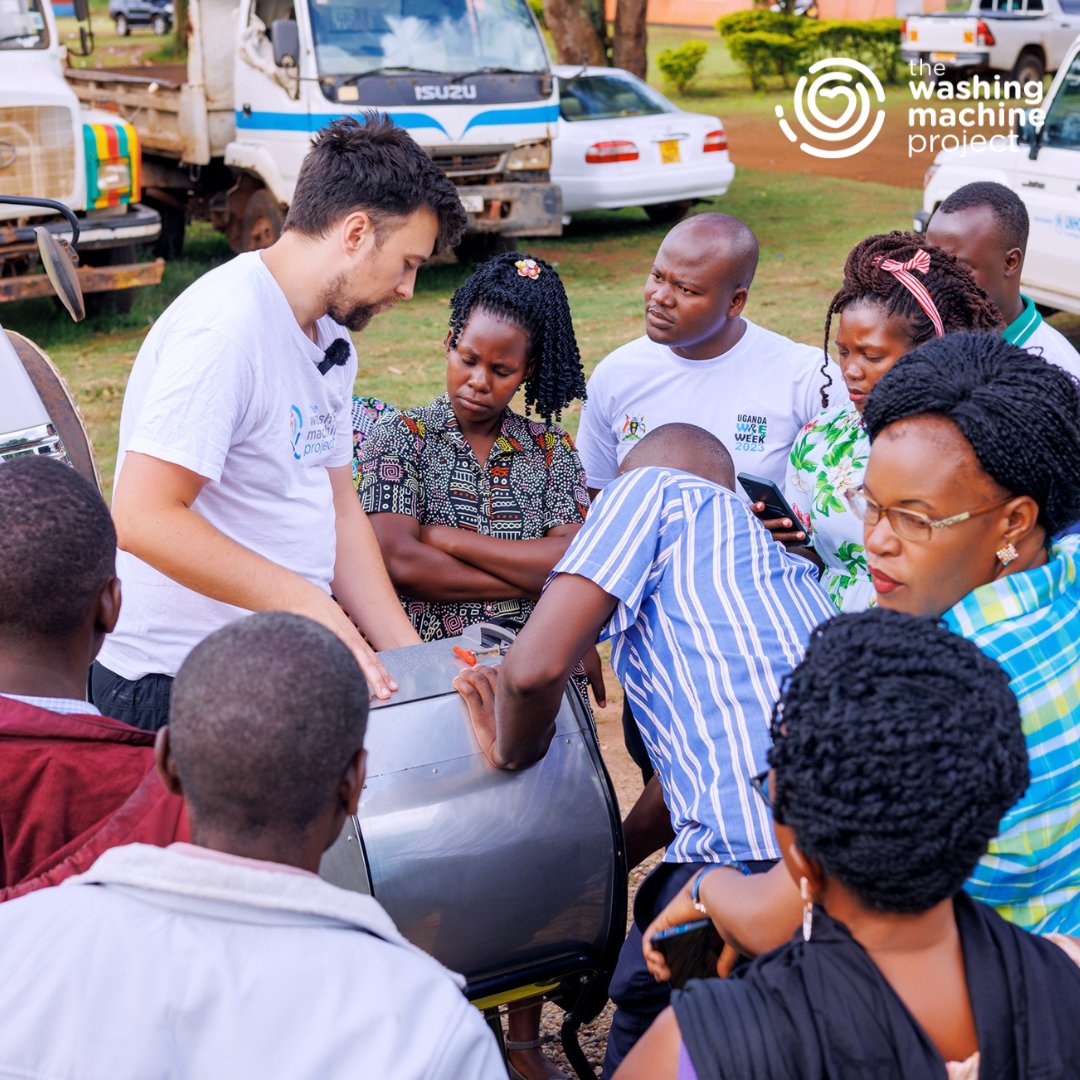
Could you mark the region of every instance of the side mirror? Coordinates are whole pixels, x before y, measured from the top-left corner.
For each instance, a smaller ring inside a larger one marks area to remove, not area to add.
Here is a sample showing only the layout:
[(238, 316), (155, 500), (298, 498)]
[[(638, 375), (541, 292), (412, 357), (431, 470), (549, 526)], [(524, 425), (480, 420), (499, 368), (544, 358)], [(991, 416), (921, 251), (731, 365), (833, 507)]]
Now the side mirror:
[(89, 4), (88, 0), (74, 0), (75, 18), (81, 22), (87, 22), (89, 19)]
[(272, 21), (270, 30), (274, 64), (281, 68), (294, 69), (298, 67), (299, 51), (299, 39), (298, 26), (295, 20), (286, 19)]
[(79, 25), (80, 53), (81, 56), (88, 56), (92, 53), (94, 46), (94, 38), (93, 31), (86, 26)]
[(75, 266), (76, 255), (73, 248), (65, 242), (58, 241), (46, 226), (36, 226), (35, 231), (40, 257), (48, 278), (60, 300), (74, 321), (78, 322), (85, 318), (85, 305)]

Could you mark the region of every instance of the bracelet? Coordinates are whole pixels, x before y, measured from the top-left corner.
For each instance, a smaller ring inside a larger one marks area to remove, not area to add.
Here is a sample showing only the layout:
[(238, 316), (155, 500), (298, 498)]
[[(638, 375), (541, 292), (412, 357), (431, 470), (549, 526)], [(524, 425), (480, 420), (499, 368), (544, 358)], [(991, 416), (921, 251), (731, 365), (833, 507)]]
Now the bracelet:
[(690, 891), (690, 901), (695, 910), (708, 918), (708, 912), (704, 904), (699, 898), (700, 886), (703, 879), (708, 872), (716, 867), (709, 866), (699, 871), (692, 881)]

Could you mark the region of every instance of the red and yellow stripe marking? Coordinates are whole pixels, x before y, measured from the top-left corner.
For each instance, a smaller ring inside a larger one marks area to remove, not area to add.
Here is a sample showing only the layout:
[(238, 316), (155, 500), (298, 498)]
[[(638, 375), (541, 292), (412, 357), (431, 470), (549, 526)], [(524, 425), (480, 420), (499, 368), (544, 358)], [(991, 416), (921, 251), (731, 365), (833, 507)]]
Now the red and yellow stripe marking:
[[(141, 195), (141, 154), (137, 132), (133, 126), (120, 120), (106, 124), (88, 123), (83, 124), (87, 185), (87, 206), (91, 209), (99, 209), (137, 202)], [(110, 191), (102, 192), (98, 185), (98, 173), (101, 166), (124, 159), (128, 159), (131, 179), (131, 188), (128, 192)]]

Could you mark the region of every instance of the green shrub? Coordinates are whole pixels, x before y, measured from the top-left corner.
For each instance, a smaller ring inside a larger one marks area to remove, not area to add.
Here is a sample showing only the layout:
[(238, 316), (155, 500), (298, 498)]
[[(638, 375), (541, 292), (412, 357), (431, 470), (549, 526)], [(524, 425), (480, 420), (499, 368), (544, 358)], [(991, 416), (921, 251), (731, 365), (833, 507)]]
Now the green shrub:
[(804, 45), (804, 61), (806, 65), (827, 57), (844, 57), (859, 61), (874, 70), (885, 83), (893, 83), (898, 80), (900, 71), (900, 32), (901, 20), (890, 18), (851, 22), (838, 20), (808, 22), (797, 35)]
[(765, 32), (790, 36), (794, 35), (801, 24), (806, 21), (803, 17), (787, 15), (766, 9), (755, 9), (747, 11), (737, 11), (720, 17), (714, 25), (721, 36), (726, 39), (735, 34)]
[(753, 89), (758, 90), (764, 88), (766, 76), (779, 75), (786, 86), (790, 85), (792, 74), (800, 65), (802, 54), (802, 46), (796, 38), (775, 33), (761, 31), (757, 32), (731, 34), (727, 41), (729, 51), (733, 59), (746, 71)]
[(678, 92), (683, 93), (696, 75), (707, 50), (707, 44), (698, 40), (690, 40), (675, 48), (666, 48), (659, 53), (656, 62), (666, 82)]

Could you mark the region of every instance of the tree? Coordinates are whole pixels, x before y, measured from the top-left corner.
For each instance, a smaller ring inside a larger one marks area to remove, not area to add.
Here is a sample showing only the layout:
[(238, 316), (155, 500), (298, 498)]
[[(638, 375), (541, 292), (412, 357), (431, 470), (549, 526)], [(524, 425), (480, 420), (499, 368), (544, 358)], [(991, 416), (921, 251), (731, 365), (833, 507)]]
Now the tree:
[(646, 0), (618, 0), (616, 10), (613, 59), (615, 66), (623, 68), (644, 79), (646, 74), (647, 64)]
[(589, 0), (543, 0), (543, 10), (546, 24), (552, 34), (558, 61), (564, 64), (586, 64), (604, 66), (607, 62), (606, 32), (602, 35), (598, 32), (594, 11), (598, 4)]
[(603, 66), (611, 62), (643, 78), (646, 72), (646, 0), (617, 0), (613, 40), (609, 39), (603, 0), (543, 0), (544, 19), (554, 41), (558, 62), (566, 64), (586, 63)]

